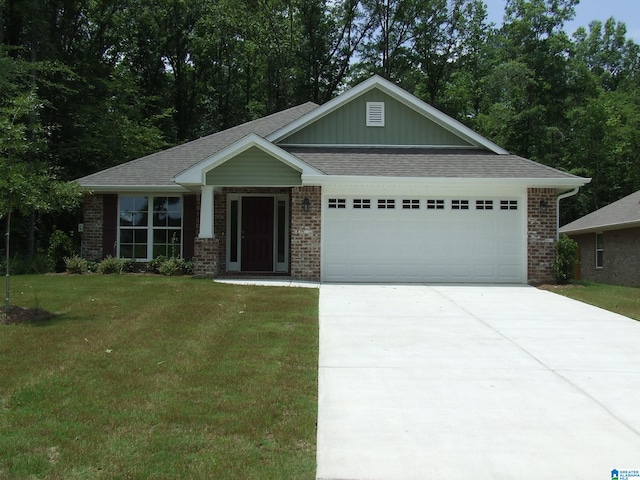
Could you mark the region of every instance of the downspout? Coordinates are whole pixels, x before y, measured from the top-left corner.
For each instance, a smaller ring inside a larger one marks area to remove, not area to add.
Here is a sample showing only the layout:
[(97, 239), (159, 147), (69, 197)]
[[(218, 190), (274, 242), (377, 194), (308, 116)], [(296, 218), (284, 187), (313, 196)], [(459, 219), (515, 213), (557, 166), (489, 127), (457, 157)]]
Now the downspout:
[(560, 218), (560, 201), (566, 198), (573, 196), (578, 193), (580, 187), (577, 187), (572, 190), (563, 194), (562, 194), (557, 197), (556, 212), (557, 217), (556, 222), (557, 227), (556, 230), (556, 242), (559, 238)]

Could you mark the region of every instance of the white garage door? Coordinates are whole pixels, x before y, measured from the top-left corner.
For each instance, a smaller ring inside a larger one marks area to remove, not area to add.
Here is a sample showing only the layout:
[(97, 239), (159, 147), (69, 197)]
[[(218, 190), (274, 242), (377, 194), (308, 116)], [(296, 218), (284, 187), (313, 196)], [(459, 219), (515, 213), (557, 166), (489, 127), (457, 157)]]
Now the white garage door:
[(322, 277), (324, 281), (375, 282), (447, 282), (522, 283), (526, 282), (525, 209), (522, 199), (485, 197), (479, 198), (375, 197), (330, 195), (323, 199)]

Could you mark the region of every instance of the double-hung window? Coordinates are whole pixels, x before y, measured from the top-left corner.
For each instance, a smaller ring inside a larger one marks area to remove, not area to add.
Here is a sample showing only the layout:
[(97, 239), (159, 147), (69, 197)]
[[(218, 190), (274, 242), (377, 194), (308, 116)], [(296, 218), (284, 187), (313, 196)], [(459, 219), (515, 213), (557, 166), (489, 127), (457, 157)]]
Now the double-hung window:
[(181, 256), (182, 248), (182, 196), (152, 196), (120, 195), (119, 200), (119, 217), (118, 250), (120, 257), (138, 260), (146, 260), (161, 256)]

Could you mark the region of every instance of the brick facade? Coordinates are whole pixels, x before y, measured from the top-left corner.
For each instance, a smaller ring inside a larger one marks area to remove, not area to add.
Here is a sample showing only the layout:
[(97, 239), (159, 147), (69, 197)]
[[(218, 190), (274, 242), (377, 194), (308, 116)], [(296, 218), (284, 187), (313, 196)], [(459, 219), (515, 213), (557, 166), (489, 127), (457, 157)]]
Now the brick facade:
[(194, 243), (194, 276), (212, 278), (219, 276), (219, 265), (218, 261), (219, 255), (219, 238), (195, 238)]
[(603, 268), (595, 268), (595, 233), (589, 233), (569, 236), (579, 244), (579, 255), (581, 280), (609, 284), (622, 285), (636, 287), (640, 287), (640, 231), (640, 227), (603, 232)]
[(103, 196), (85, 193), (83, 199), (83, 222), (82, 245), (82, 257), (91, 260), (98, 260), (103, 258)]
[[(321, 236), (321, 224), (322, 196), (321, 187), (317, 186), (293, 187), (291, 198), (291, 276), (295, 278), (316, 281), (320, 280)], [(309, 211), (303, 211), (302, 205), (304, 198), (309, 198)]]
[[(289, 261), (291, 278), (317, 280), (321, 279), (321, 226), (322, 194), (321, 187), (312, 186), (289, 188), (225, 188), (214, 196), (215, 221), (214, 226), (215, 239), (197, 239), (199, 228), (200, 195), (196, 196), (195, 209), (194, 274), (200, 276), (225, 276), (226, 270), (227, 194), (288, 194), (290, 201), (290, 242)], [(581, 246), (582, 278), (599, 282), (640, 286), (640, 260), (630, 252), (637, 252), (640, 247), (640, 228), (605, 233), (605, 269), (594, 269), (594, 234), (575, 237)], [(533, 188), (528, 190), (528, 260), (528, 283), (535, 284), (553, 282), (551, 267), (554, 257), (554, 246), (556, 238), (556, 189)], [(104, 259), (104, 196), (97, 194), (84, 194), (84, 207), (83, 257), (92, 260)], [(309, 211), (303, 211), (302, 204), (305, 197), (310, 201)], [(547, 204), (547, 212), (541, 212), (540, 205), (541, 200)]]
[[(533, 284), (554, 283), (551, 266), (555, 256), (554, 247), (556, 239), (557, 226), (556, 201), (556, 190), (548, 188), (529, 188), (528, 193), (527, 243), (528, 259), (528, 283)], [(546, 212), (541, 208), (542, 202), (546, 205)]]

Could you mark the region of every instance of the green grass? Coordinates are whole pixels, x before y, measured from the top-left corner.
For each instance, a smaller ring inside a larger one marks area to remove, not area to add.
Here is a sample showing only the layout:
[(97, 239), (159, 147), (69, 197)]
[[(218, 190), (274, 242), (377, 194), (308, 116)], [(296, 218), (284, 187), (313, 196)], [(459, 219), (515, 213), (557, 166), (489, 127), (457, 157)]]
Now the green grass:
[(554, 290), (554, 292), (607, 310), (627, 316), (636, 320), (640, 320), (640, 288), (636, 288), (592, 283), (576, 283), (574, 288), (560, 289)]
[(315, 444), (317, 409), (317, 357), (318, 353), (317, 290), (223, 285), (209, 281), (153, 276), (46, 276), (12, 277), (12, 296), (14, 305), (40, 308), (58, 314), (53, 320), (17, 325), (0, 325), (0, 479), (180, 479), (298, 479), (315, 477)]

